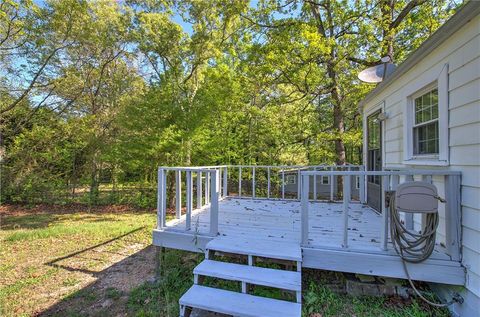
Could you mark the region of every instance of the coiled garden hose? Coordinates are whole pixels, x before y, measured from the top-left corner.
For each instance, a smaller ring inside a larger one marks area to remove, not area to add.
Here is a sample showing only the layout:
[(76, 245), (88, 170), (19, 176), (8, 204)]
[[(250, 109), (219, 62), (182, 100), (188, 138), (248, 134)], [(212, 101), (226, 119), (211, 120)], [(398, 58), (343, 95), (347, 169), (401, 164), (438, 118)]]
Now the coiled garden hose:
[(436, 238), (436, 232), (439, 222), (438, 212), (426, 214), (425, 225), (422, 232), (418, 233), (413, 230), (409, 230), (402, 222), (400, 218), (400, 214), (395, 206), (395, 195), (391, 195), (390, 200), (391, 213), (390, 216), (390, 232), (393, 245), (395, 250), (401, 258), (405, 273), (410, 284), (415, 293), (424, 301), (429, 304), (436, 307), (444, 307), (452, 305), (453, 303), (462, 301), (461, 297), (456, 296), (450, 301), (446, 303), (435, 303), (429, 300), (422, 295), (415, 286), (411, 278), (407, 268), (407, 262), (412, 263), (419, 263), (428, 259), (434, 250)]

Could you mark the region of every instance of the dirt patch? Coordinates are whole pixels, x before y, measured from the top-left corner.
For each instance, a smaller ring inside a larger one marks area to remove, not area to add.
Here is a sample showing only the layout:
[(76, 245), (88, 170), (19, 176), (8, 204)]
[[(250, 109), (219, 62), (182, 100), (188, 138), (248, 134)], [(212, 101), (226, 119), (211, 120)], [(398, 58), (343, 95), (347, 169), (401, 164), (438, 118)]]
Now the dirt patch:
[[(131, 256), (125, 257), (97, 274), (92, 276), (93, 281), (88, 285), (44, 311), (36, 314), (38, 316), (65, 316), (71, 314), (76, 314), (84, 316), (127, 316), (127, 303), (130, 291), (146, 282), (153, 282), (155, 278), (156, 256), (157, 252), (155, 247), (150, 246), (137, 251)], [(126, 247), (123, 251), (128, 253), (132, 251), (127, 249), (136, 249), (142, 245), (131, 245)]]

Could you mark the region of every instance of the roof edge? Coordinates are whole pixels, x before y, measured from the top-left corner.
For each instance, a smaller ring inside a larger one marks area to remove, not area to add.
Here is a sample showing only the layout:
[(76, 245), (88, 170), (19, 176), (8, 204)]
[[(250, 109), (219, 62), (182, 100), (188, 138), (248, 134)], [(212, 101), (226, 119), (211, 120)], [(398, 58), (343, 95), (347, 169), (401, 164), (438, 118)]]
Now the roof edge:
[(392, 84), (397, 79), (407, 72), (420, 61), (436, 48), (442, 44), (456, 32), (478, 15), (480, 14), (480, 1), (471, 0), (466, 3), (448, 20), (403, 61), (392, 74), (380, 83), (361, 100), (358, 106), (359, 110), (362, 111), (364, 106), (381, 92)]

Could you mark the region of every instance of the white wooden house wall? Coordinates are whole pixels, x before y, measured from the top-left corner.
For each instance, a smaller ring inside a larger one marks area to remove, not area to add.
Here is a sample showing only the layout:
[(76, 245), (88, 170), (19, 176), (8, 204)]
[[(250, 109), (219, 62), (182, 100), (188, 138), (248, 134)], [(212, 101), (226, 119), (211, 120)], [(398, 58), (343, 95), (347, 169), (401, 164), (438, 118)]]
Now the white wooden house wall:
[[(427, 55), (414, 66), (363, 104), (364, 121), (367, 115), (380, 107), (389, 117), (383, 124), (383, 160), (384, 168), (438, 168), (462, 171), (462, 218), (463, 240), (462, 247), (463, 263), (467, 270), (466, 289), (463, 293), (466, 302), (453, 308), (454, 312), (460, 316), (479, 316), (480, 312), (480, 16), (477, 15)], [(408, 96), (438, 78), (442, 71), (448, 70), (446, 85), (448, 89), (448, 163), (436, 166), (409, 164), (405, 160), (405, 112)], [(442, 207), (440, 228), (444, 227), (445, 214)], [(437, 179), (433, 179), (436, 184), (442, 192), (443, 185)], [(445, 230), (439, 230), (439, 240), (444, 238)], [(420, 218), (414, 220), (419, 225)]]

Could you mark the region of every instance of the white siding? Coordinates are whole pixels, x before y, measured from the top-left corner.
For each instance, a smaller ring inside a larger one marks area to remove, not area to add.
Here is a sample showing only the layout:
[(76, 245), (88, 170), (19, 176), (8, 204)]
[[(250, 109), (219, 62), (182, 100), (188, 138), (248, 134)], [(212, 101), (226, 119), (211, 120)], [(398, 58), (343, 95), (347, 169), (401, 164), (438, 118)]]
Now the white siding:
[[(462, 243), (463, 263), (467, 270), (466, 288), (469, 290), (463, 295), (467, 300), (466, 304), (455, 308), (459, 314), (465, 314), (470, 315), (472, 311), (480, 309), (480, 17), (477, 16), (432, 52), (414, 67), (400, 77), (394, 82), (376, 95), (364, 108), (365, 112), (381, 102), (385, 102), (384, 108), (389, 117), (384, 124), (384, 167), (396, 167), (403, 166), (404, 154), (404, 129), (403, 114), (407, 105), (406, 97), (411, 93), (413, 88), (420, 89), (433, 78), (448, 63), (449, 93), (449, 166), (440, 168), (462, 171), (462, 219), (463, 239)], [(444, 188), (441, 182), (435, 181), (438, 188)], [(439, 237), (443, 237), (445, 231), (441, 230)], [(441, 211), (442, 223), (445, 217)]]

